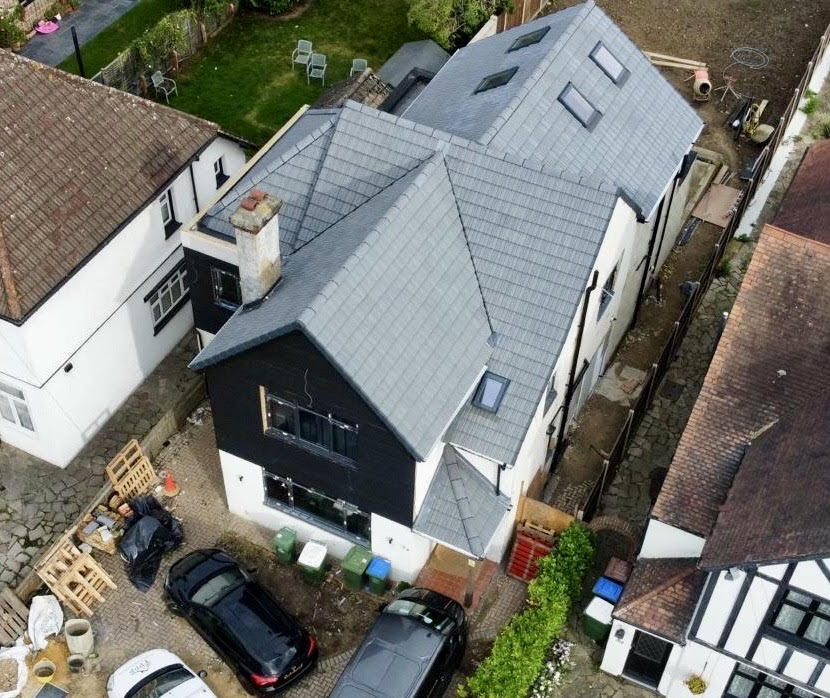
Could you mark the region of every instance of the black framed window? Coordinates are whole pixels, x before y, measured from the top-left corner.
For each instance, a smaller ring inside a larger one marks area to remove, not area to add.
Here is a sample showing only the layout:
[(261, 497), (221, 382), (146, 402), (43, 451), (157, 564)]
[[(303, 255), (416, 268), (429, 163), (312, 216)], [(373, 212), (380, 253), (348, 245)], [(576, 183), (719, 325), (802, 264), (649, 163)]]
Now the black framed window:
[(613, 54), (602, 42), (598, 42), (592, 51), (590, 57), (593, 61), (606, 75), (613, 82), (618, 86), (623, 84), (628, 77), (629, 72)]
[(229, 178), (224, 169), (224, 157), (220, 156), (214, 163), (213, 167), (215, 176), (216, 188), (219, 189)]
[(601, 114), (594, 106), (572, 83), (568, 83), (558, 97), (559, 102), (586, 128), (590, 130), (597, 124), (601, 116)]
[(503, 377), (490, 372), (486, 371), (472, 399), (472, 404), (477, 407), (494, 413), (498, 411), (500, 405), (510, 381)]
[(161, 213), (162, 221), (165, 231), (165, 237), (169, 238), (180, 225), (176, 217), (172, 194), (172, 189), (168, 188), (158, 199)]
[(814, 694), (756, 670), (738, 664), (727, 687), (724, 698), (777, 698), (785, 696), (794, 696), (798, 698), (815, 698)]
[(487, 76), (481, 80), (477, 87), (475, 88), (474, 93), (478, 93), (490, 90), (507, 84), (518, 70), (518, 66), (516, 66), (500, 72)]
[(301, 485), (292, 479), (266, 473), (264, 477), (266, 505), (289, 510), (292, 514), (305, 516), (317, 523), (365, 543), (369, 543), (371, 539), (371, 515), (344, 500), (331, 498), (318, 490)]
[(212, 282), (214, 303), (230, 310), (234, 310), (242, 304), (241, 288), (238, 275), (232, 272), (216, 268), (211, 266), (211, 278)]
[(617, 264), (607, 278), (604, 284), (600, 294), (598, 313), (598, 318), (602, 316), (605, 310), (610, 303), (614, 296), (615, 285), (618, 272), (618, 266)]
[(772, 627), (787, 634), (800, 638), (809, 643), (825, 650), (830, 650), (830, 603), (792, 589), (788, 589), (781, 599), (774, 613), (770, 623)]
[(288, 440), (303, 448), (332, 457), (336, 460), (356, 461), (358, 457), (358, 426), (331, 414), (319, 412), (299, 406), (295, 403), (266, 393), (265, 404), (265, 433), (271, 436)]
[(519, 50), (528, 46), (536, 44), (540, 42), (548, 32), (550, 28), (548, 25), (538, 30), (521, 35), (514, 41), (508, 49), (507, 53), (514, 51)]

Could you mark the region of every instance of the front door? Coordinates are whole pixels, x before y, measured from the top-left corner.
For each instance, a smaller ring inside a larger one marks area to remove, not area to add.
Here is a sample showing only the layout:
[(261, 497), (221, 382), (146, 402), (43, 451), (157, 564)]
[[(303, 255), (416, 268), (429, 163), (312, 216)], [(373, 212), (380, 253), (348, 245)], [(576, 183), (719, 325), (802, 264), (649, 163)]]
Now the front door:
[(623, 672), (624, 676), (654, 688), (658, 686), (673, 646), (673, 644), (651, 635), (636, 630), (632, 644)]

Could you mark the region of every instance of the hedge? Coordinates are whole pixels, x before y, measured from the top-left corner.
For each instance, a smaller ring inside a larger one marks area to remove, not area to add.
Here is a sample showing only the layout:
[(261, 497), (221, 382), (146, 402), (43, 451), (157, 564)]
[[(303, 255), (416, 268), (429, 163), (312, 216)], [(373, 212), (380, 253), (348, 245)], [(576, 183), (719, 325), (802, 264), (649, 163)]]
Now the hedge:
[(447, 50), (465, 45), (492, 14), (512, 9), (513, 0), (410, 0), (408, 15), (409, 23), (418, 28)]
[(592, 533), (579, 524), (573, 523), (562, 534), (553, 552), (539, 561), (539, 572), (528, 588), (528, 607), (513, 618), (497, 637), (490, 654), (479, 666), (473, 675), (459, 688), (458, 695), (463, 698), (521, 698), (527, 695), (542, 668), (551, 645), (565, 627), (572, 605), (580, 596), (583, 578), (593, 564), (594, 544)]

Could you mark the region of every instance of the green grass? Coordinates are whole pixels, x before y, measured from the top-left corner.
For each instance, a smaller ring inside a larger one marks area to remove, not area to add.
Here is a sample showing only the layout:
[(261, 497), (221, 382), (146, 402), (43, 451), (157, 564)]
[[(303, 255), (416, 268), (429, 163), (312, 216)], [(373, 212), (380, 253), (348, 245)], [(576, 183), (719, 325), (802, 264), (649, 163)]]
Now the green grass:
[[(179, 8), (176, 0), (141, 0), (134, 7), (80, 48), (86, 74), (89, 78), (110, 62), (147, 28), (154, 25), (166, 14)], [(58, 67), (68, 72), (79, 73), (75, 57), (72, 55), (61, 63)]]
[(404, 42), (423, 38), (419, 31), (408, 26), (406, 19), (407, 0), (312, 0), (309, 8), (301, 16), (288, 20), (244, 13), (238, 17), (202, 51), (187, 64), (177, 79), (179, 96), (171, 100), (171, 106), (216, 122), (225, 130), (258, 144), (263, 143), (303, 105), (313, 103), (323, 91), (318, 79), (308, 86), (302, 66), (291, 71), (290, 56), (299, 38), (311, 40), (315, 50), (328, 56), (326, 87), (347, 78), (353, 57), (366, 58), (372, 68), (377, 69)]

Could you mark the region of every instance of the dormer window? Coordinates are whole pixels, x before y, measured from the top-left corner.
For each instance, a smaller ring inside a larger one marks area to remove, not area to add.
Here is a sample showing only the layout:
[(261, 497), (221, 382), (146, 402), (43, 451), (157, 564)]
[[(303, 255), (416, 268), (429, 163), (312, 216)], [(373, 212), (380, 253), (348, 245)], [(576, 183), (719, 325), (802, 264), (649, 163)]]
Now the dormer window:
[(475, 89), (473, 93), (479, 93), (502, 86), (508, 83), (517, 71), (519, 66), (517, 66), (488, 76), (481, 80), (481, 81)]
[(628, 77), (629, 72), (615, 56), (606, 48), (602, 42), (598, 42), (589, 56), (594, 62), (616, 85), (622, 85)]
[(559, 96), (558, 99), (569, 112), (586, 128), (590, 130), (595, 126), (601, 117), (601, 113), (589, 102), (585, 96), (580, 93), (572, 83), (568, 83)]
[(513, 42), (507, 52), (515, 51), (540, 42), (548, 32), (550, 28), (548, 25), (538, 30), (521, 35)]
[(487, 371), (484, 375), (476, 391), (472, 401), (473, 405), (480, 408), (494, 413), (498, 411), (500, 405), (510, 381), (507, 379)]

